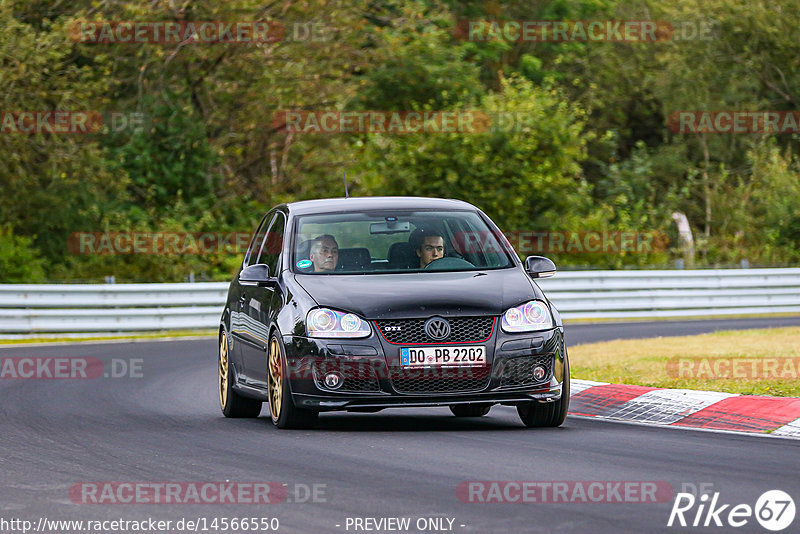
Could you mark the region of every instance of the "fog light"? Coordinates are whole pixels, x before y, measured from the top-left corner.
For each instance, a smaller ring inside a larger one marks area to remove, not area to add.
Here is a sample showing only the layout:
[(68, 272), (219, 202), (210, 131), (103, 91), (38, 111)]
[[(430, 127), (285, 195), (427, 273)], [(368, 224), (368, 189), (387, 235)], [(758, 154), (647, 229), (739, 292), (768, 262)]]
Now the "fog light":
[(547, 373), (546, 369), (542, 366), (538, 365), (533, 368), (533, 376), (535, 380), (540, 381), (544, 379)]
[(329, 373), (325, 375), (324, 380), (325, 385), (330, 389), (338, 389), (343, 384), (342, 377), (337, 373)]

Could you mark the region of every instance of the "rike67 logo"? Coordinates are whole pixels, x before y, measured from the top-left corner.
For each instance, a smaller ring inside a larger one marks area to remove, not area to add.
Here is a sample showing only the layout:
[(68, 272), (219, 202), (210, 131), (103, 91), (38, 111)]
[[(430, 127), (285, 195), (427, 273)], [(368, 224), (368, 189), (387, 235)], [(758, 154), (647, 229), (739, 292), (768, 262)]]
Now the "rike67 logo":
[(757, 500), (754, 507), (748, 504), (724, 504), (720, 502), (720, 492), (715, 492), (711, 495), (705, 493), (697, 497), (691, 493), (678, 493), (669, 516), (667, 526), (696, 527), (708, 527), (712, 526), (737, 528), (750, 524), (753, 518), (765, 529), (776, 532), (784, 530), (791, 525), (795, 518), (796, 508), (792, 497), (782, 490), (771, 490), (762, 494)]

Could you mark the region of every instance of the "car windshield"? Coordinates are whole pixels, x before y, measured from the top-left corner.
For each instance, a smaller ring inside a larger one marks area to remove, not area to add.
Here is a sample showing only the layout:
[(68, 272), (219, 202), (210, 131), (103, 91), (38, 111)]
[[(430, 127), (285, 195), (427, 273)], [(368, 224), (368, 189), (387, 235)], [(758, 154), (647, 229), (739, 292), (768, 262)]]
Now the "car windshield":
[(300, 274), (362, 274), (395, 272), (466, 271), (505, 268), (513, 266), (509, 250), (500, 243), (504, 238), (496, 234), (475, 211), (376, 211), (302, 216), (298, 218), (294, 243), (293, 270)]

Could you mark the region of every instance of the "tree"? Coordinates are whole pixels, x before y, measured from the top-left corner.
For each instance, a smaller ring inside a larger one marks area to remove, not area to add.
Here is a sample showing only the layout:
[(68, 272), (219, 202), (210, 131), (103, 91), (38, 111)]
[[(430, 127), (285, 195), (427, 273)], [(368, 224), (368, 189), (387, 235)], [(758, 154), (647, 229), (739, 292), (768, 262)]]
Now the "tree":
[(480, 206), (503, 227), (511, 229), (549, 228), (577, 220), (580, 207), (585, 207), (587, 190), (580, 173), (580, 162), (585, 156), (584, 118), (581, 111), (568, 105), (557, 91), (536, 89), (531, 82), (516, 77), (503, 81), (503, 92), (484, 96), (479, 109), (495, 119), (503, 117), (512, 122), (510, 129), (480, 133), (419, 133), (390, 137), (376, 133), (365, 137), (360, 172), (368, 189), (391, 194), (450, 197), (455, 196)]

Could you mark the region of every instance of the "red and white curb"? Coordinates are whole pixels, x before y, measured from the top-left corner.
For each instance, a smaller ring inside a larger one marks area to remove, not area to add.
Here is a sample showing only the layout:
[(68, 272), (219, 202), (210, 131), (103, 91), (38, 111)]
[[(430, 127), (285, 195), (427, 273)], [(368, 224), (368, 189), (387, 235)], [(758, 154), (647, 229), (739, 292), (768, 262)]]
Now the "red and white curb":
[(773, 397), (678, 389), (667, 389), (651, 387), (615, 384), (574, 379), (570, 383), (571, 389), (569, 413), (573, 415), (657, 425), (752, 433), (769, 433), (775, 436), (800, 438), (800, 398), (786, 397)]

